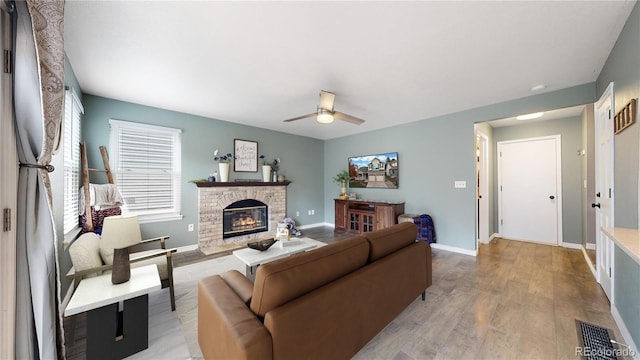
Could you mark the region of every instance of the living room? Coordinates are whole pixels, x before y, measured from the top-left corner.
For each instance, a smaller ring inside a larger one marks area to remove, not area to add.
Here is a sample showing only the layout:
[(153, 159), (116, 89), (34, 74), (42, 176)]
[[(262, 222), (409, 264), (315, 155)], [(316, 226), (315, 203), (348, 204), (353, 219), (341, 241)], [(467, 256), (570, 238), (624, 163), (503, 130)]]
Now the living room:
[[(341, 124), (333, 133), (348, 135), (323, 138), (293, 134), (271, 128), (243, 124), (189, 113), (188, 109), (168, 109), (93, 94), (95, 90), (82, 88), (83, 79), (76, 75), (73, 55), (67, 52), (64, 83), (76, 90), (84, 109), (81, 140), (87, 142), (90, 165), (102, 163), (97, 146), (110, 144), (109, 120), (115, 119), (181, 129), (180, 220), (142, 224), (142, 232), (147, 237), (166, 235), (171, 237), (172, 247), (193, 247), (198, 241), (198, 231), (189, 231), (189, 224), (198, 224), (198, 190), (189, 180), (206, 178), (218, 168), (212, 153), (217, 149), (224, 153), (233, 152), (234, 138), (258, 142), (259, 150), (270, 161), (278, 157), (281, 161), (278, 173), (291, 182), (287, 188), (287, 213), (302, 228), (332, 225), (334, 216), (333, 202), (340, 189), (330, 178), (347, 167), (347, 157), (397, 150), (401, 166), (400, 185), (397, 190), (362, 189), (354, 190), (359, 198), (389, 201), (404, 201), (406, 213), (427, 213), (433, 216), (437, 225), (439, 247), (444, 250), (471, 255), (476, 254), (476, 207), (475, 178), (475, 124), (522, 114), (595, 103), (611, 81), (615, 83), (616, 110), (640, 94), (640, 75), (634, 70), (639, 67), (637, 30), (640, 23), (640, 11), (636, 2), (615, 44), (606, 44), (612, 49), (590, 81), (537, 94), (523, 93), (508, 99), (426, 117), (419, 120), (349, 135), (351, 124)], [(616, 183), (616, 226), (638, 229), (638, 175), (632, 171), (638, 168), (638, 129), (636, 124), (616, 137), (615, 179), (621, 183)], [(71, 260), (61, 242), (58, 249), (60, 274), (65, 274), (71, 267)], [(54, 205), (63, 201), (62, 174), (53, 173)], [(637, 316), (627, 324), (636, 344), (640, 343), (638, 328), (640, 321)], [(259, 179), (260, 173), (231, 172), (230, 179)], [(185, 91), (183, 83), (167, 81), (168, 92)], [(65, 296), (72, 282), (61, 276), (61, 296)], [(317, 89), (309, 100), (310, 112), (317, 101)], [(467, 188), (454, 188), (455, 181), (466, 181)], [(57, 223), (57, 239), (64, 239), (65, 234)], [(159, 75), (149, 70), (148, 76), (173, 77), (166, 74)], [(492, 233), (498, 232), (494, 219), (491, 226)], [(238, 106), (254, 106), (252, 101), (245, 99), (246, 103)], [(103, 182), (99, 174), (91, 178), (96, 182)], [(55, 217), (61, 217), (59, 207), (55, 206)], [(353, 106), (354, 112), (367, 104)], [(629, 302), (638, 303), (637, 297)]]

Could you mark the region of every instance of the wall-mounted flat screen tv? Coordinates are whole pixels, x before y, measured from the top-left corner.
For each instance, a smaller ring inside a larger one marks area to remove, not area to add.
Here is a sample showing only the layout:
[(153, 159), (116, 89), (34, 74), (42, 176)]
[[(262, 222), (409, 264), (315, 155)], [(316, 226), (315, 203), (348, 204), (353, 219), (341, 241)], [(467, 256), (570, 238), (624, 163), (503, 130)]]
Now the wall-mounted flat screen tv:
[(348, 157), (349, 188), (384, 188), (397, 189), (399, 176), (398, 156), (398, 152), (391, 152), (371, 155)]

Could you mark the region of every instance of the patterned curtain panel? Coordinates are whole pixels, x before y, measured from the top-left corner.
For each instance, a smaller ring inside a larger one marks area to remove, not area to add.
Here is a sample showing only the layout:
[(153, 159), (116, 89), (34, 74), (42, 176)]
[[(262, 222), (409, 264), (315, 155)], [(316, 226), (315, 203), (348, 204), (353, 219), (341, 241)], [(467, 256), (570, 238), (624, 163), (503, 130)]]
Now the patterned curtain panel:
[(15, 116), (20, 164), (17, 218), (17, 266), (15, 359), (46, 359), (65, 358), (60, 303), (56, 237), (52, 215), (52, 197), (48, 171), (54, 171), (50, 163), (52, 150), (57, 141), (62, 115), (64, 92), (63, 1), (28, 0), (15, 2), (15, 41), (14, 90)]

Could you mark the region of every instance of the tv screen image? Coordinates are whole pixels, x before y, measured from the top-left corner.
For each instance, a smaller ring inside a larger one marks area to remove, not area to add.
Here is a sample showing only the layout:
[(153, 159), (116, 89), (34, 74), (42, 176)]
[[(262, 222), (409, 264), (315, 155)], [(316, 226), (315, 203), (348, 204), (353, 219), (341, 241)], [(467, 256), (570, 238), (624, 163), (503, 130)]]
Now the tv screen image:
[(384, 188), (397, 189), (399, 176), (398, 156), (398, 152), (389, 152), (370, 155), (348, 157), (349, 188)]

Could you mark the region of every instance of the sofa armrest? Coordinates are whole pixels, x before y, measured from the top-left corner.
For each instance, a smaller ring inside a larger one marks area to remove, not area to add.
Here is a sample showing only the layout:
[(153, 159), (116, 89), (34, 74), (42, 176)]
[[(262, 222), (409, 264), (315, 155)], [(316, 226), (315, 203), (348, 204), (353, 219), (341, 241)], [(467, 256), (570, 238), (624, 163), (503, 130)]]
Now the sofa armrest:
[(272, 340), (269, 333), (260, 320), (247, 306), (231, 287), (218, 275), (213, 275), (200, 280), (198, 284), (198, 342), (205, 358), (210, 359), (272, 359)]
[(159, 241), (160, 241), (160, 246), (162, 249), (166, 249), (166, 245), (165, 244), (166, 242), (169, 238), (169, 236), (162, 236), (158, 237), (144, 240), (141, 240), (141, 244), (146, 244), (153, 243)]
[(161, 256), (171, 258), (173, 253), (177, 252), (176, 247), (171, 249), (162, 249), (152, 250), (144, 252), (139, 252), (144, 254), (142, 255), (134, 252), (130, 254), (130, 262), (132, 263), (142, 261)]
[(239, 271), (235, 270), (230, 270), (225, 272), (220, 275), (224, 280), (236, 293), (248, 307), (250, 305), (253, 289), (253, 284), (246, 276), (242, 275)]

